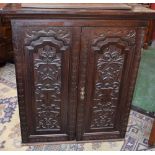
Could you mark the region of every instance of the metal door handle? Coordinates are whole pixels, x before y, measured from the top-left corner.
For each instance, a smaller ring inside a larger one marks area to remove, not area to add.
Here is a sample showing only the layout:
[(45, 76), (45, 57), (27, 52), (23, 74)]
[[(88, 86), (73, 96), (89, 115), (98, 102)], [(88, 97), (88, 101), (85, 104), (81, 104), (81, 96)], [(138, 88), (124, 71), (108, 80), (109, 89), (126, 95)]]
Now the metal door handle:
[(80, 93), (80, 99), (83, 100), (84, 100), (85, 94), (85, 89), (86, 88), (82, 87)]

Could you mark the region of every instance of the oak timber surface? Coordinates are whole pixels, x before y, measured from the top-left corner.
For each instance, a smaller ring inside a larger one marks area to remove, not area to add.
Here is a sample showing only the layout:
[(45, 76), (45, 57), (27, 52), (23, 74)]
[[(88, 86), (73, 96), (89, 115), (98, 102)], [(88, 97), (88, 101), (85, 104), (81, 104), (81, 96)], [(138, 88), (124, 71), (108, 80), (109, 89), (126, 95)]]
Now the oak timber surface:
[[(95, 4), (89, 5), (91, 4), (81, 4), (79, 3), (75, 5), (71, 4), (62, 4), (60, 5), (56, 4), (52, 4), (48, 5), (45, 7), (46, 4), (41, 4), (43, 5), (37, 4), (28, 6), (28, 3), (26, 8), (26, 4), (9, 4), (2, 10), (0, 10), (0, 13), (4, 16), (6, 16), (12, 18), (19, 18), (19, 16), (25, 18), (25, 14), (27, 17), (32, 18), (36, 15), (38, 15), (38, 16), (34, 18), (42, 18), (40, 19), (47, 18), (48, 14), (48, 19), (50, 17), (54, 18), (54, 16), (57, 16), (57, 18), (60, 18), (60, 16), (65, 18), (67, 15), (67, 18), (89, 18), (95, 17), (93, 18), (112, 19), (127, 19), (125, 18), (132, 19), (150, 19), (155, 18), (155, 11), (148, 8), (146, 8), (139, 4), (100, 4), (102, 5)], [(25, 7), (21, 7), (24, 5)]]
[[(6, 7), (1, 11), (3, 20), (11, 20), (12, 27), (14, 52), (16, 60), (16, 70), (18, 93), (18, 98), (22, 138), (22, 143), (68, 141), (75, 140), (82, 141), (88, 140), (119, 139), (125, 137), (126, 130), (132, 97), (137, 73), (140, 60), (142, 45), (148, 18), (155, 18), (154, 12), (143, 11), (143, 8), (134, 13), (135, 8), (140, 7), (132, 5), (132, 9), (123, 10), (114, 8), (104, 9), (91, 8), (86, 8), (81, 4), (77, 4), (82, 7), (76, 9), (72, 7), (66, 6), (66, 8), (24, 8), (19, 5), (14, 4)], [(102, 8), (106, 8), (104, 5)]]

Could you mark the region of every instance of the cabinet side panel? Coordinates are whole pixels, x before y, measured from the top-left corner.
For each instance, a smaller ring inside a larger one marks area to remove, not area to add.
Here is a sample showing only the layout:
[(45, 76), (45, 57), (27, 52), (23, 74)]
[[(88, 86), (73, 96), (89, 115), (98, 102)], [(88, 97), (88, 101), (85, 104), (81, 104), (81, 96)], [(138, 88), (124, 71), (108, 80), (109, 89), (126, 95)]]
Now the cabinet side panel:
[(15, 60), (16, 79), (17, 83), (17, 89), (18, 103), (19, 107), (20, 123), (21, 128), (22, 142), (28, 142), (29, 133), (28, 128), (27, 115), (25, 99), (25, 91), (24, 86), (25, 88), (24, 82), (24, 78), (25, 76), (23, 71), (25, 70), (24, 64), (23, 63), (24, 59), (24, 55), (22, 50), (22, 46), (19, 46), (22, 44), (23, 36), (20, 36), (21, 32), (21, 30), (17, 23), (13, 20), (11, 21), (12, 29), (12, 36), (13, 48)]
[[(119, 131), (120, 130), (121, 137), (125, 137), (125, 135), (128, 123), (129, 115), (132, 102), (132, 99), (134, 91), (137, 75), (141, 58), (141, 53), (144, 42), (144, 38), (146, 29), (145, 27), (138, 27), (136, 30), (136, 34), (135, 51), (134, 55), (131, 62), (130, 69), (128, 75), (128, 85), (126, 85), (127, 89), (127, 92), (126, 97), (124, 94), (124, 99), (122, 99), (121, 105), (119, 107), (120, 112), (122, 109), (123, 111), (123, 112), (120, 117), (120, 121), (119, 121), (121, 129), (120, 127)], [(123, 84), (124, 86), (125, 84), (125, 80)], [(125, 103), (127, 104), (124, 104)]]

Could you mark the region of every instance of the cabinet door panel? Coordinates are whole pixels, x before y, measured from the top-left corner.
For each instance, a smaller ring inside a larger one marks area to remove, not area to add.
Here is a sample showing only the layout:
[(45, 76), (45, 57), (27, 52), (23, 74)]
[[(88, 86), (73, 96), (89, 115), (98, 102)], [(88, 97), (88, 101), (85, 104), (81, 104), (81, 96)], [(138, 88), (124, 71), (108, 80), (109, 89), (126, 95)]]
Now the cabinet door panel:
[[(38, 21), (29, 21), (27, 25), (25, 21), (14, 20), (12, 23), (13, 27), (13, 31), (16, 57), (17, 61), (16, 62), (17, 78), (19, 101), (20, 114), (21, 120), (22, 136), (23, 142), (53, 141), (57, 141), (70, 140), (75, 139), (76, 101), (77, 87), (77, 76), (78, 50), (79, 45), (78, 38), (80, 29), (75, 27), (76, 28), (68, 27), (53, 27), (45, 20), (37, 22)], [(50, 21), (51, 25), (53, 23)], [(20, 89), (25, 88), (22, 90)]]
[[(134, 63), (134, 57), (136, 49), (136, 36), (137, 30), (133, 28), (127, 28), (119, 27), (121, 28), (108, 27), (110, 28), (102, 27), (86, 27), (82, 29), (81, 51), (80, 58), (79, 92), (78, 96), (79, 100), (78, 102), (77, 123), (77, 140), (102, 139), (106, 139), (123, 138), (125, 134), (128, 118), (130, 106), (131, 99), (131, 92), (130, 88), (134, 86), (131, 83), (135, 77), (136, 73), (132, 67)], [(130, 91), (130, 96), (127, 95)]]

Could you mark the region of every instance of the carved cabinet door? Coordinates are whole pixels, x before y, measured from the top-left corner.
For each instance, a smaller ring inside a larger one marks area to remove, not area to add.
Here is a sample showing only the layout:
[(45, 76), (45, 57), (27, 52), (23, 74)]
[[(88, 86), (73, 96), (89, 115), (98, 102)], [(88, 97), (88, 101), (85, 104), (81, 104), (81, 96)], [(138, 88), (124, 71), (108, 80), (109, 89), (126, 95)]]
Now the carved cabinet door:
[(132, 95), (138, 64), (140, 54), (142, 38), (144, 38), (139, 36), (142, 35), (142, 30), (137, 28), (123, 27), (86, 27), (82, 29), (81, 46), (79, 74), (78, 102), (77, 119), (77, 140), (91, 140), (123, 138), (125, 135), (128, 119)]
[(50, 20), (12, 20), (14, 48), (16, 61), (16, 69), (17, 79), (18, 93), (19, 107), (21, 126), (22, 138), (22, 142), (26, 143), (29, 142), (37, 142), (60, 141), (71, 140), (75, 139), (75, 129), (77, 94), (77, 77), (78, 62), (80, 34), (80, 28), (76, 27), (64, 27), (61, 22), (61, 25), (54, 23)]

